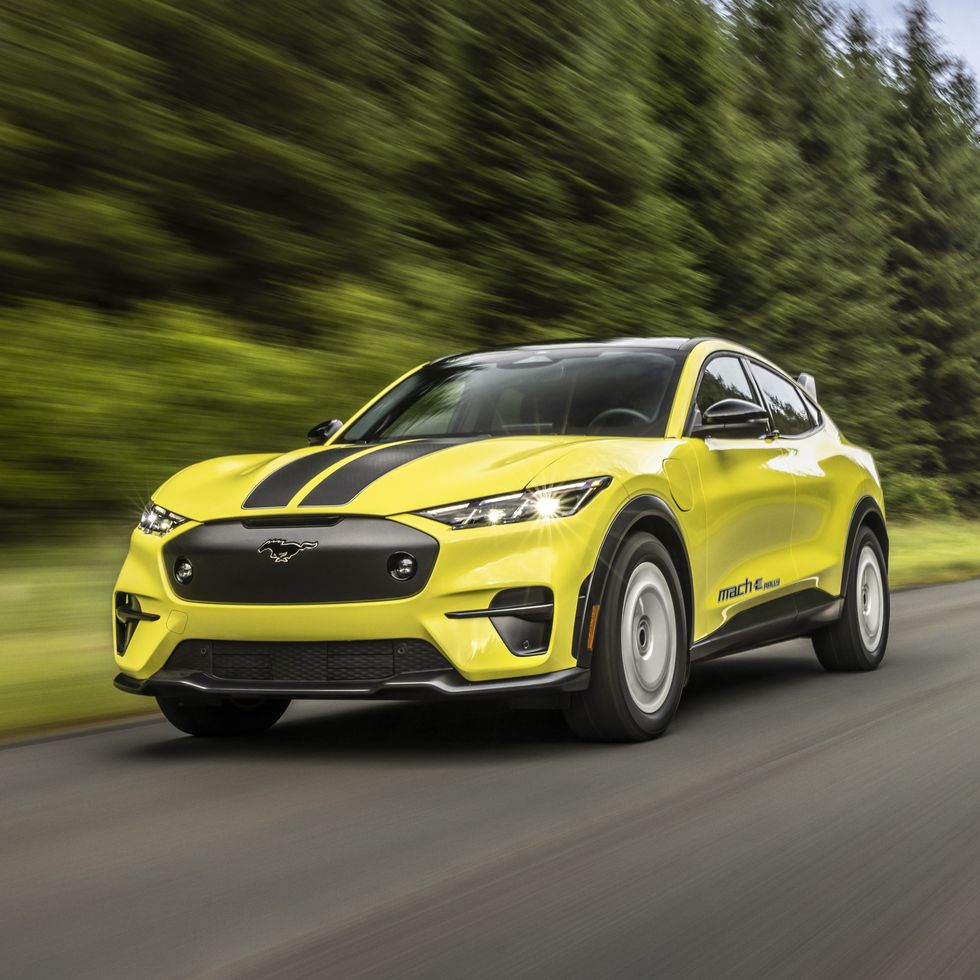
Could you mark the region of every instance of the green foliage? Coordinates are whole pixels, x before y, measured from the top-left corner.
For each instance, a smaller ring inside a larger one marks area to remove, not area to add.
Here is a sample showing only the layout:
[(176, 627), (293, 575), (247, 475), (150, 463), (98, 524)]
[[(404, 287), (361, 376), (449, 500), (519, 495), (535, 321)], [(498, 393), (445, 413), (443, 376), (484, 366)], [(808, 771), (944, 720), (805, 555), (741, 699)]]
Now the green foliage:
[[(338, 348), (259, 341), (249, 336), (244, 326), (214, 312), (162, 304), (144, 305), (123, 313), (103, 313), (75, 306), (37, 302), (0, 311), (0, 370), (7, 381), (0, 393), (0, 441), (7, 448), (0, 462), (0, 510), (15, 526), (31, 516), (71, 517), (93, 510), (102, 515), (124, 508), (135, 514), (167, 475), (195, 460), (237, 452), (276, 451), (305, 444), (305, 429), (333, 413), (345, 417), (397, 375), (442, 351), (450, 335), (450, 304), (454, 310), (466, 308), (462, 287), (454, 294), (432, 297), (433, 284), (422, 280), (413, 296), (396, 295), (353, 281), (310, 292), (296, 302), (308, 305), (314, 324), (321, 308), (328, 308), (348, 341)], [(417, 318), (417, 329), (404, 329)]]
[(132, 513), (168, 472), (207, 455), (300, 445), (306, 426), (344, 413), (419, 361), (453, 350), (551, 336), (715, 333), (746, 341), (792, 369), (815, 373), (823, 401), (851, 438), (875, 448), (893, 512), (975, 506), (980, 496), (980, 149), (974, 80), (944, 54), (922, 2), (912, 3), (897, 59), (881, 51), (866, 17), (837, 14), (821, 0), (734, 0), (724, 15), (706, 0), (486, 0), (287, 0), (274, 4), (205, 0), (8, 0), (0, 11), (0, 367), (7, 382), (0, 391), (0, 512), (11, 527), (84, 513)]
[(885, 484), (887, 513), (921, 518), (924, 514), (930, 517), (953, 516), (956, 511), (956, 501), (951, 491), (946, 478), (923, 476), (899, 471), (894, 473)]
[(980, 328), (980, 172), (974, 83), (948, 60), (931, 28), (929, 9), (922, 0), (915, 0), (908, 9), (902, 51), (897, 61), (895, 83), (898, 98), (893, 102), (883, 157), (881, 196), (891, 218), (892, 238), (889, 268), (896, 294), (897, 327), (910, 354), (919, 366), (925, 399), (923, 413), (937, 435), (937, 450), (930, 472), (946, 472), (955, 493), (975, 503), (980, 493)]
[(34, 303), (1, 311), (2, 369), (6, 382), (0, 396), (0, 432), (6, 450), (0, 462), (0, 509), (13, 520), (39, 512), (77, 514), (95, 506), (100, 512), (123, 505), (134, 513), (160, 482), (176, 468), (207, 456), (303, 443), (303, 420), (318, 412), (316, 389), (309, 382), (326, 357), (322, 352), (254, 342), (235, 324), (212, 312), (160, 305), (138, 307), (125, 313), (101, 313), (76, 306)]

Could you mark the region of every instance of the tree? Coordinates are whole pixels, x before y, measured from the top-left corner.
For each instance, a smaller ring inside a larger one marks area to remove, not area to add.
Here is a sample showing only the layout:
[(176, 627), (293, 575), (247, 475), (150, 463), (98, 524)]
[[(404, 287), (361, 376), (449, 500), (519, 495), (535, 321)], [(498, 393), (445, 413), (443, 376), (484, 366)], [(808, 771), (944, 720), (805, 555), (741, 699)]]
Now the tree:
[(917, 380), (924, 398), (924, 414), (936, 433), (938, 452), (930, 459), (930, 474), (947, 474), (953, 491), (967, 499), (977, 497), (980, 462), (980, 366), (977, 351), (980, 317), (980, 156), (977, 143), (975, 96), (967, 73), (956, 69), (942, 51), (931, 24), (931, 14), (926, 3), (918, 0), (908, 7), (901, 48), (895, 67), (897, 99), (893, 110), (881, 186), (893, 234), (888, 268), (895, 290), (895, 314), (909, 357), (918, 361), (921, 369)]
[(906, 358), (890, 312), (891, 298), (885, 274), (889, 227), (880, 214), (881, 206), (869, 167), (874, 151), (874, 131), (868, 124), (866, 93), (862, 89), (874, 67), (873, 57), (863, 65), (840, 55), (832, 38), (833, 12), (817, 0), (748, 0), (736, 11), (736, 31), (748, 60), (749, 87), (745, 108), (768, 142), (768, 166), (762, 175), (766, 207), (759, 220), (757, 267), (769, 270), (747, 321), (754, 335), (789, 365), (810, 370), (820, 379), (821, 398), (853, 438), (874, 447), (887, 477), (921, 466), (929, 450), (929, 430), (919, 420), (914, 365)]
[(687, 210), (690, 224), (688, 232), (699, 271), (707, 280), (707, 306), (714, 320), (713, 330), (739, 333), (747, 312), (759, 303), (760, 277), (756, 259), (758, 216), (762, 210), (761, 179), (765, 156), (759, 132), (738, 109), (744, 75), (734, 42), (715, 8), (702, 0), (664, 0), (648, 23), (640, 55), (644, 68), (642, 96), (646, 112), (659, 131), (670, 133), (670, 162), (665, 188)]
[[(7, 0), (0, 10), (0, 331), (0, 369), (16, 380), (0, 396), (11, 434), (47, 410), (49, 437), (24, 446), (7, 475), (20, 500), (43, 501), (63, 433), (89, 426), (69, 467), (92, 507), (128, 506), (148, 490), (139, 455), (113, 451), (131, 420), (154, 429), (160, 462), (211, 449), (215, 433), (265, 441), (296, 435), (271, 392), (296, 389), (289, 363), (301, 373), (311, 421), (346, 410), (412, 362), (475, 346), (562, 336), (717, 333), (747, 342), (793, 369), (817, 374), (821, 399), (850, 435), (876, 449), (892, 511), (942, 503), (944, 488), (964, 502), (979, 500), (980, 152), (975, 82), (969, 72), (944, 54), (921, 0), (912, 5), (897, 62), (882, 52), (866, 16), (838, 14), (825, 0), (731, 0), (723, 14), (715, 0), (485, 0), (290, 0), (288, 5), (228, 0)], [(182, 344), (195, 364), (187, 377), (222, 396), (173, 388), (173, 362)]]
[(686, 213), (666, 191), (669, 135), (645, 122), (636, 68), (648, 10), (623, 1), (597, 6), (584, 0), (528, 4), (515, 0), (496, 0), (464, 8), (457, 21), (457, 55), (450, 69), (456, 98), (445, 121), (452, 131), (433, 165), (420, 177), (419, 190), (434, 207), (420, 233), (462, 265), (483, 296), (475, 325), (481, 340), (496, 343), (548, 333), (609, 334), (686, 332), (704, 321), (704, 284), (685, 241)]

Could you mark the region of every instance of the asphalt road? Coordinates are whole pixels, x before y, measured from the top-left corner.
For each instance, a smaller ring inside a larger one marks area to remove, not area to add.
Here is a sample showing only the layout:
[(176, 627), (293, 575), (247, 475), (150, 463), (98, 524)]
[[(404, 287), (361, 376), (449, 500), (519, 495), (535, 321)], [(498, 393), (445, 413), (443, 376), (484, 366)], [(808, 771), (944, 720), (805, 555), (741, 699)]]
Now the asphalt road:
[(657, 742), (636, 746), (583, 746), (566, 734), (560, 716), (487, 707), (412, 705), (295, 706), (269, 737), (244, 744), (197, 742), (156, 722), (0, 749), (0, 975), (22, 977), (562, 976), (766, 977), (975, 977), (980, 974), (980, 581), (896, 595), (890, 648), (882, 670), (870, 675), (825, 675), (803, 641), (716, 662), (696, 670), (670, 734)]

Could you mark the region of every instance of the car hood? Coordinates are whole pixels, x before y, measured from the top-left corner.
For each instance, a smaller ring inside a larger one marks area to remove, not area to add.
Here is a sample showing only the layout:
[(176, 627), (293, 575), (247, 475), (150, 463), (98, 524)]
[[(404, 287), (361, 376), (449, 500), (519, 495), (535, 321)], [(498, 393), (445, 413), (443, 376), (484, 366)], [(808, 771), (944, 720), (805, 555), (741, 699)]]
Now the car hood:
[[(338, 445), (305, 448), (279, 455), (232, 456), (210, 460), (188, 467), (161, 486), (153, 498), (158, 504), (195, 521), (285, 513), (290, 514), (351, 513), (387, 516), (519, 489), (535, 484), (597, 475), (601, 472), (564, 473), (557, 462), (598, 442), (609, 444), (609, 440), (569, 436), (521, 436), (467, 440), (414, 440), (370, 446)], [(600, 463), (603, 452), (587, 463)]]

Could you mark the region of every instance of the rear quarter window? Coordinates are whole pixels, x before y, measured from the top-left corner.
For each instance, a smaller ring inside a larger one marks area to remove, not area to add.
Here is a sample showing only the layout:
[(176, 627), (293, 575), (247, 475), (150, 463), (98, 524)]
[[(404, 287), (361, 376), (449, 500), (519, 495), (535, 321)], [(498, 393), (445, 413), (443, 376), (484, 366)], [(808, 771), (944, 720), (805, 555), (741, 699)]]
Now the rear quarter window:
[(773, 424), (780, 434), (786, 436), (802, 435), (814, 428), (814, 424), (803, 398), (792, 383), (773, 371), (753, 363), (751, 369), (756, 382), (761, 390), (773, 418)]

